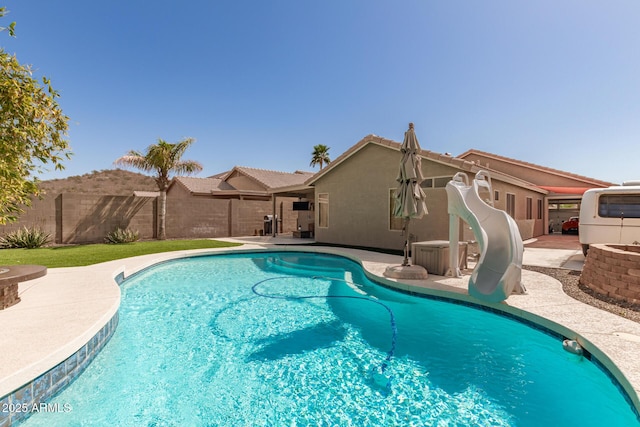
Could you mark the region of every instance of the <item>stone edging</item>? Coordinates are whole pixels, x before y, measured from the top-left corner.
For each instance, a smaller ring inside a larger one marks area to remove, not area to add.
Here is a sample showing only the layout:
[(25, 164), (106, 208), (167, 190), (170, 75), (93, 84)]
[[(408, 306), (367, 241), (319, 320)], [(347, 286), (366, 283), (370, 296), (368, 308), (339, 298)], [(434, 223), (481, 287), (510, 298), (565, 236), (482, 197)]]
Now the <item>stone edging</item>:
[[(45, 402), (66, 387), (84, 371), (111, 338), (116, 329), (119, 318), (118, 311), (114, 316), (84, 345), (76, 352), (56, 366), (13, 392), (0, 398), (0, 426), (9, 427), (27, 418), (34, 413), (44, 410), (52, 410)], [(73, 409), (69, 407), (58, 407), (53, 410), (62, 411)]]

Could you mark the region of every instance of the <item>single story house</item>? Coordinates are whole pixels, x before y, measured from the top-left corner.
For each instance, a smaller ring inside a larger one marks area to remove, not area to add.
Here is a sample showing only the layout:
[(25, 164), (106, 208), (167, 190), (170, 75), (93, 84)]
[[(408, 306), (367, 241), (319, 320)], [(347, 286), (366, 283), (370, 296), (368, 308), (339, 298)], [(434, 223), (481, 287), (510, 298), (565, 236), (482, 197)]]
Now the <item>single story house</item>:
[(548, 209), (548, 223), (556, 232), (560, 230), (562, 222), (567, 221), (570, 217), (579, 215), (580, 203), (584, 192), (591, 188), (605, 188), (616, 184), (599, 180), (535, 164), (477, 150), (471, 149), (457, 157), (473, 162), (482, 167), (486, 167), (507, 174), (518, 177), (532, 183), (537, 186), (548, 191), (546, 198)]
[[(220, 237), (254, 235), (275, 232), (292, 232), (298, 229), (297, 213), (293, 209), (293, 203), (297, 198), (282, 196), (277, 205), (272, 193), (274, 188), (300, 185), (313, 176), (311, 172), (296, 171), (292, 173), (237, 166), (233, 170), (206, 178), (186, 177), (178, 176), (173, 179), (167, 191), (167, 206), (166, 227), (167, 237), (185, 237), (189, 238), (206, 237)], [(278, 229), (274, 230), (272, 219), (274, 212), (278, 219)]]
[[(422, 149), (421, 155), (424, 180), (421, 185), (426, 195), (428, 214), (421, 219), (412, 219), (409, 228), (411, 241), (448, 240), (449, 224), (445, 186), (457, 172), (465, 172), (471, 181), (479, 170), (490, 172), (493, 194), (487, 196), (496, 208), (504, 210), (515, 219), (523, 240), (542, 235), (548, 232), (550, 210), (569, 203), (574, 206), (586, 188), (605, 187), (613, 184), (471, 149), (457, 157)], [(314, 188), (315, 226), (315, 241), (322, 243), (391, 249), (399, 249), (403, 247), (402, 220), (393, 216), (393, 194), (398, 184), (396, 180), (401, 158), (400, 143), (374, 135), (369, 134), (308, 180), (299, 190), (310, 187)], [(474, 240), (469, 227), (461, 227), (460, 241)]]

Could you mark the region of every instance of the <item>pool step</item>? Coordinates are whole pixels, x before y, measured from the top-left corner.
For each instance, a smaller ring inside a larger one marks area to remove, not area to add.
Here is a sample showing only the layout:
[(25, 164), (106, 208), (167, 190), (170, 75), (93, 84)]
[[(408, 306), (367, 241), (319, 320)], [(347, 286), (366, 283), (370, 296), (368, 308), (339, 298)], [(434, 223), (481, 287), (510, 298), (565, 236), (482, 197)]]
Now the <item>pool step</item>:
[(280, 257), (270, 257), (266, 259), (265, 267), (272, 271), (276, 271), (288, 274), (303, 275), (311, 275), (335, 277), (344, 277), (346, 269), (337, 267), (332, 267), (324, 263), (310, 263), (310, 261), (316, 261), (306, 257), (288, 257), (288, 260)]

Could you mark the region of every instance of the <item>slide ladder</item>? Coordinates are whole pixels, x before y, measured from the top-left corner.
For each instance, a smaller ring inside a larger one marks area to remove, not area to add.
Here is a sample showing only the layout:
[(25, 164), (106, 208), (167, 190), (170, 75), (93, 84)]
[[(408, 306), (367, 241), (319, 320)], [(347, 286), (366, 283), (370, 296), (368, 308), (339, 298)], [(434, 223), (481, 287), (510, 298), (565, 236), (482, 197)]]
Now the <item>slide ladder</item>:
[(488, 191), (489, 197), (493, 197), (489, 172), (480, 170), (470, 186), (467, 175), (462, 172), (457, 173), (446, 186), (450, 219), (449, 237), (450, 243), (450, 266), (449, 275), (460, 277), (461, 275), (458, 265), (459, 218), (463, 219), (471, 228), (479, 245), (480, 257), (469, 281), (469, 294), (479, 299), (490, 302), (499, 302), (504, 300), (512, 293), (526, 293), (521, 281), (523, 245), (519, 230), (513, 218), (504, 211), (495, 208), (481, 198), (480, 190)]

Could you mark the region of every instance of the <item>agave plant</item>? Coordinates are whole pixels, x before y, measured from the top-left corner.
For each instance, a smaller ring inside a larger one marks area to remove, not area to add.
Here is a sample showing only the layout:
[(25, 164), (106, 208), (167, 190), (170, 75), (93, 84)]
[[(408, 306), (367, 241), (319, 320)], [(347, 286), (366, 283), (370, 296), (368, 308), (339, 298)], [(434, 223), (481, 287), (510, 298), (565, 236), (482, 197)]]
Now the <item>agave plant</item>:
[(0, 238), (0, 248), (26, 248), (28, 249), (39, 248), (47, 244), (51, 241), (51, 235), (39, 228), (29, 228), (25, 227), (16, 230)]
[(115, 230), (107, 234), (105, 238), (105, 243), (112, 244), (132, 243), (139, 239), (139, 232), (128, 229), (116, 228)]

